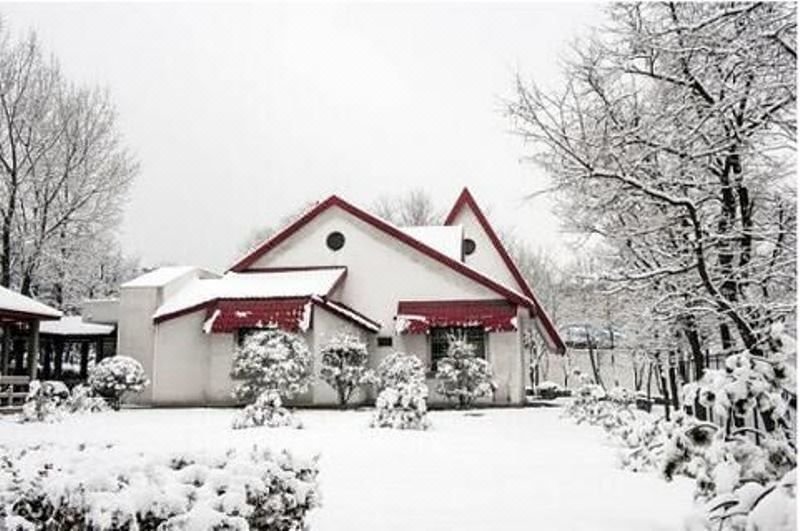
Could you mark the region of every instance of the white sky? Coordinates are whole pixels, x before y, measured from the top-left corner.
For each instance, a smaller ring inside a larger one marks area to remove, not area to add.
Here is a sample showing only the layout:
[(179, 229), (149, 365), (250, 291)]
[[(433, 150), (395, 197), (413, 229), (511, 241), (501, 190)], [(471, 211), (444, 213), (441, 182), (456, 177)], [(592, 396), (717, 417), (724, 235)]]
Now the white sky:
[(222, 269), (234, 262), (238, 249), (254, 227), (269, 225), (306, 202), (335, 193), (364, 207), (382, 194), (419, 187), (429, 190), (441, 208), (448, 209), (464, 185), (469, 187), (496, 227), (510, 229), (536, 246), (549, 250), (561, 261), (570, 259), (547, 199), (521, 200), (526, 193), (547, 186), (541, 170), (519, 160), (525, 153), (521, 140), (508, 132), (509, 124), (501, 112), (501, 98), (511, 96), (516, 69), (544, 84), (558, 78), (558, 58), (566, 53), (570, 39), (600, 20), (602, 5), (577, 3), (489, 4), (181, 4), (3, 4), (0, 11), (15, 34), (35, 27), (46, 48), (55, 54), (72, 80), (107, 85), (117, 105), (123, 133), (142, 163), (142, 171), (132, 188), (122, 228), (123, 250), (141, 257), (144, 265), (179, 263)]

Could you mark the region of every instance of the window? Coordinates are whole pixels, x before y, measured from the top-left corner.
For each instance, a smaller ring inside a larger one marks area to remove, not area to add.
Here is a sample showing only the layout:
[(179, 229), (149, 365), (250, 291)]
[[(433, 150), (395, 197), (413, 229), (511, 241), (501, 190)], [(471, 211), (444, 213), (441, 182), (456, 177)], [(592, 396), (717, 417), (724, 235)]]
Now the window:
[(476, 249), (476, 245), (475, 241), (469, 238), (465, 238), (462, 243), (462, 251), (464, 256), (468, 256), (474, 253)]
[(479, 327), (448, 327), (446, 328), (431, 328), (430, 333), (431, 370), (435, 371), (438, 360), (447, 356), (448, 345), (451, 337), (461, 338), (462, 337), (475, 347), (475, 355), (480, 358), (485, 358), (485, 333), (483, 328)]
[(377, 346), (380, 347), (392, 347), (393, 343), (393, 338), (388, 336), (382, 336), (377, 338)]
[(344, 246), (345, 242), (345, 236), (340, 232), (336, 231), (331, 233), (327, 236), (326, 243), (327, 247), (333, 251), (338, 251)]

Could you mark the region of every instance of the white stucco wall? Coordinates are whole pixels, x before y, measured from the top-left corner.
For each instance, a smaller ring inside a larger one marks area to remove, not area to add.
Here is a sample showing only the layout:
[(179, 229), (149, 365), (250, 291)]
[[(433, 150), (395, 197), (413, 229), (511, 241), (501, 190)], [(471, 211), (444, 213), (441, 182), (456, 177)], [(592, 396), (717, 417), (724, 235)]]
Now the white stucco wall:
[(130, 402), (148, 404), (154, 402), (158, 386), (156, 382), (159, 359), (156, 353), (156, 326), (153, 322), (152, 316), (165, 299), (171, 296), (192, 280), (198, 278), (206, 278), (215, 274), (196, 268), (187, 268), (185, 272), (172, 278), (162, 285), (131, 286), (123, 285), (120, 290), (119, 307), (118, 354), (131, 357), (139, 361), (151, 383), (143, 392), (130, 398)]
[(206, 315), (204, 311), (199, 311), (160, 323), (157, 327), (155, 337), (156, 362), (152, 385), (154, 392), (153, 401), (160, 404), (201, 404), (206, 402), (208, 398), (207, 393), (211, 355), (211, 336), (202, 333), (202, 326)]
[[(340, 300), (384, 325), (381, 334), (393, 334), (397, 303), (401, 300), (494, 299), (501, 298), (496, 293), (356, 218), (336, 207), (331, 207), (310, 222), (287, 240), (252, 264), (251, 268), (340, 265), (348, 267), (347, 278), (342, 287)], [(327, 235), (336, 230), (345, 235), (346, 245), (336, 253), (328, 249), (325, 242)]]
[(155, 328), (152, 321), (152, 316), (160, 302), (159, 289), (151, 288), (122, 288), (120, 296), (120, 305), (118, 335), (118, 355), (128, 356), (137, 360), (142, 364), (145, 373), (151, 382), (142, 392), (129, 398), (130, 402), (147, 404), (153, 401), (154, 340)]
[(471, 209), (465, 207), (461, 209), (452, 223), (462, 225), (464, 232), (464, 238), (472, 239), (476, 244), (475, 251), (470, 255), (464, 257), (464, 262), (471, 267), (517, 291), (522, 292), (520, 287), (498, 252)]

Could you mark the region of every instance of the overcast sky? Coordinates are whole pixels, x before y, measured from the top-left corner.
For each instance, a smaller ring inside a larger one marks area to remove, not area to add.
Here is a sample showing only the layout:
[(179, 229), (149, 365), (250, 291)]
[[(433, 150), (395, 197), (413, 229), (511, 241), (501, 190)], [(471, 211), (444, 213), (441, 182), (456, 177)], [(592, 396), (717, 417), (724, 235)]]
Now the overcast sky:
[(223, 269), (233, 262), (241, 245), (255, 227), (272, 224), (298, 206), (334, 193), (365, 207), (380, 195), (420, 187), (427, 189), (442, 209), (448, 208), (464, 185), (469, 187), (497, 227), (511, 230), (564, 261), (570, 256), (546, 198), (523, 202), (524, 194), (546, 186), (546, 176), (537, 168), (519, 161), (526, 154), (520, 139), (510, 134), (500, 101), (511, 96), (516, 70), (543, 83), (558, 79), (558, 61), (575, 35), (598, 23), (602, 7), (595, 4), (379, 4), (299, 5), (271, 4), (181, 4), (3, 4), (0, 11), (14, 33), (35, 27), (46, 48), (55, 54), (72, 80), (108, 86), (118, 107), (121, 129), (143, 166), (131, 192), (121, 232), (124, 251), (140, 256), (144, 265), (179, 263)]

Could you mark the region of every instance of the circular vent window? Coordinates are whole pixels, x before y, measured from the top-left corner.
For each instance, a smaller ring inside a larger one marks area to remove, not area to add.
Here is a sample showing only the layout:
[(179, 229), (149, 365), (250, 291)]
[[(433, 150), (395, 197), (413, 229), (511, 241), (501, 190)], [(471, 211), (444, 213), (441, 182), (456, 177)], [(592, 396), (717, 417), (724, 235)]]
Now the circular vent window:
[(468, 238), (464, 239), (462, 244), (463, 246), (463, 253), (466, 257), (474, 253), (476, 249), (476, 244), (474, 240)]
[(331, 233), (327, 236), (326, 243), (327, 247), (333, 251), (338, 251), (343, 247), (345, 243), (345, 239), (344, 235), (340, 232), (336, 231)]

